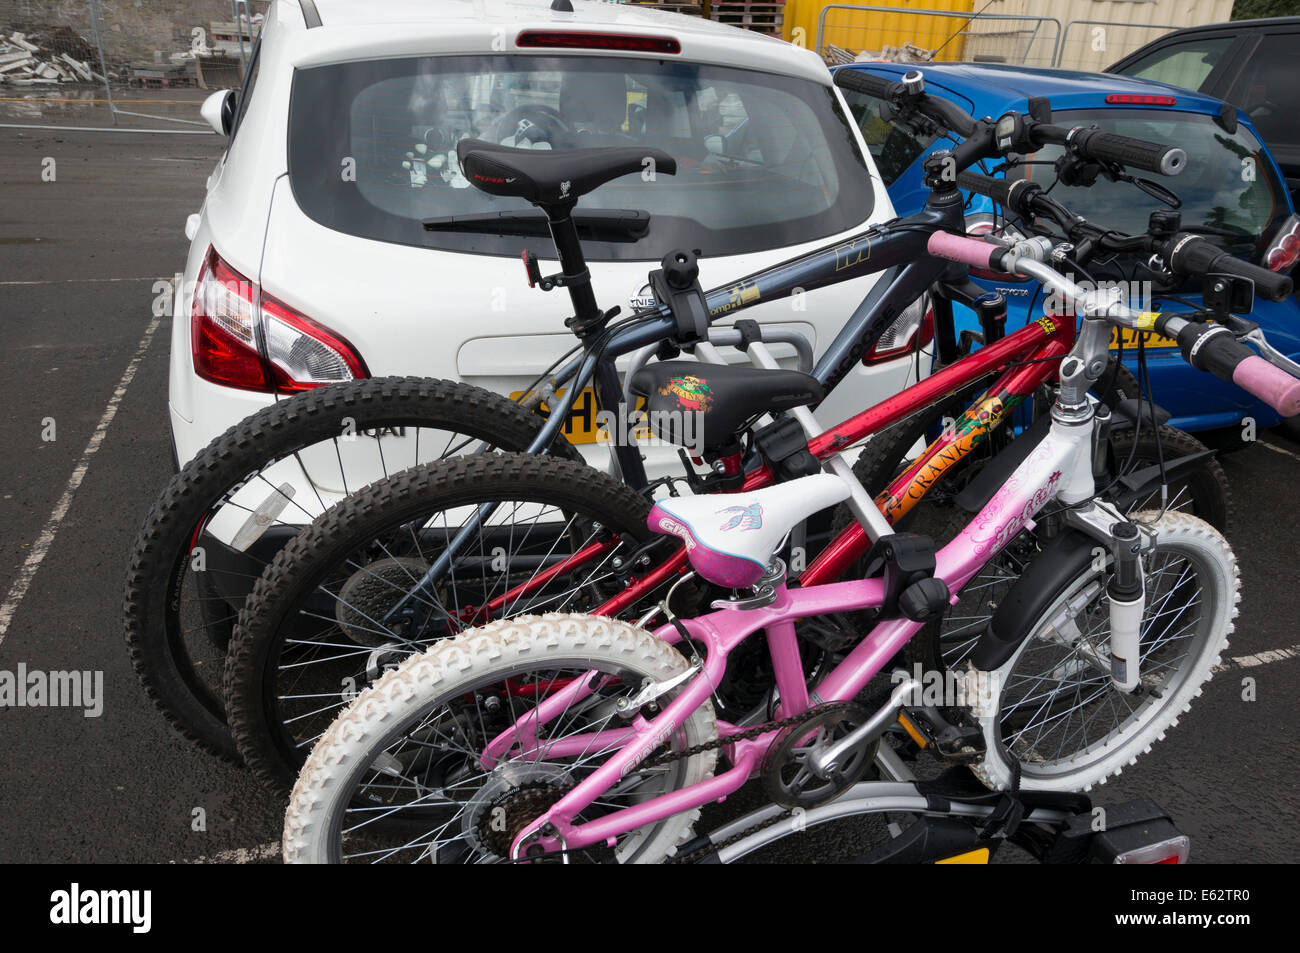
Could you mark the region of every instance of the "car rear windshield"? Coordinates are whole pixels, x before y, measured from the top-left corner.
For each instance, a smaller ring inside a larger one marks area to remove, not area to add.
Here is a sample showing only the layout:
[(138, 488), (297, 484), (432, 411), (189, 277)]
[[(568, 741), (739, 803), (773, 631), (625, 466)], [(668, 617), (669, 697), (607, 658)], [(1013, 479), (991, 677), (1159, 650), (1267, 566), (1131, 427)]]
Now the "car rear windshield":
[[(1287, 214), (1283, 188), (1259, 142), (1244, 126), (1229, 134), (1210, 115), (1156, 110), (1060, 110), (1053, 121), (1062, 126), (1094, 125), (1114, 133), (1183, 148), (1188, 156), (1184, 171), (1176, 177), (1147, 176), (1182, 199), (1181, 215), (1182, 228), (1200, 235), (1238, 257), (1257, 261), (1277, 225)], [(1168, 207), (1129, 184), (1099, 178), (1094, 187), (1068, 187), (1057, 183), (1051, 194), (1073, 211), (1101, 225), (1129, 233), (1145, 232), (1151, 211)], [(1051, 183), (1055, 174), (1050, 165), (1026, 165), (1013, 174)], [(1056, 160), (1062, 150), (1052, 145), (1029, 158), (1037, 162)]]
[(604, 235), (583, 245), (592, 260), (657, 259), (674, 246), (701, 250), (707, 256), (731, 255), (817, 240), (863, 223), (873, 210), (871, 184), (848, 123), (828, 86), (792, 77), (678, 61), (575, 56), (475, 55), (352, 62), (298, 70), (294, 78), (289, 121), (289, 171), (295, 199), (307, 215), (324, 226), (356, 236), (409, 245), (515, 256), (524, 248), (553, 258), (553, 245), (544, 237), (425, 230), (423, 220), (448, 216), (534, 213), (524, 200), (489, 196), (471, 187), (458, 168), (455, 144), (468, 136), (525, 148), (558, 150), (636, 144), (662, 148), (678, 160), (677, 175), (666, 176), (651, 168), (615, 180), (581, 200), (577, 210), (634, 209), (651, 213), (651, 227), (638, 237)]

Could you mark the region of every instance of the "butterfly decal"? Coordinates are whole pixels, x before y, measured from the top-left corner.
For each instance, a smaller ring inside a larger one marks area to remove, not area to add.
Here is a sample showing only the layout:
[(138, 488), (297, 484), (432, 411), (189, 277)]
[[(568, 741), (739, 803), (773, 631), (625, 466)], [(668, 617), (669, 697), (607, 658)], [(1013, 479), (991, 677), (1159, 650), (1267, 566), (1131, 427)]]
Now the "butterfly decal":
[(742, 531), (758, 529), (762, 527), (762, 511), (761, 504), (755, 503), (748, 506), (731, 506), (716, 512), (722, 515), (733, 514), (719, 527), (720, 531), (729, 531), (738, 528)]

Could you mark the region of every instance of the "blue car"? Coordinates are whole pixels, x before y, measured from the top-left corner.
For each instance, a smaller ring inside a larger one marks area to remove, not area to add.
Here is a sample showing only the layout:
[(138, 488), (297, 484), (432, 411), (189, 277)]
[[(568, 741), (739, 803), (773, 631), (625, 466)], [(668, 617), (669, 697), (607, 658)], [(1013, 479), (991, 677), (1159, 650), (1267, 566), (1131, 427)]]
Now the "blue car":
[[(1096, 125), (1111, 132), (1181, 147), (1189, 154), (1185, 170), (1178, 178), (1149, 177), (1181, 197), (1182, 230), (1198, 233), (1241, 258), (1274, 270), (1289, 271), (1300, 248), (1300, 223), (1278, 167), (1247, 118), (1220, 101), (1185, 89), (1122, 76), (998, 65), (865, 63), (843, 66), (896, 81), (912, 68), (923, 72), (927, 91), (954, 101), (977, 116), (997, 117), (1007, 110), (1027, 111), (1029, 97), (1048, 97), (1057, 125)], [(1233, 385), (1197, 371), (1183, 361), (1171, 340), (1147, 341), (1147, 362), (1154, 399), (1173, 414), (1172, 425), (1191, 432), (1233, 426), (1250, 416), (1262, 428), (1281, 423), (1278, 413)], [(915, 132), (881, 117), (882, 102), (860, 92), (842, 90), (864, 135), (899, 215), (911, 214), (923, 206), (928, 192), (922, 181), (923, 157), (952, 143)], [(1054, 186), (1053, 196), (1088, 219), (1130, 233), (1144, 232), (1150, 212), (1168, 207), (1131, 184), (1100, 178), (1093, 187)], [(1200, 304), (1200, 285), (1169, 289), (1142, 284), (1152, 276), (1135, 260), (1088, 267), (1098, 282), (1126, 280), (1153, 293), (1140, 303), (1147, 310), (1187, 311)], [(1300, 299), (1294, 296), (1278, 304), (1258, 298), (1252, 315), (1279, 350), (1300, 358)], [(975, 275), (976, 282), (1007, 296), (1009, 329), (1019, 328), (1044, 305), (1038, 282)], [(1047, 147), (1029, 159), (1048, 165), (1026, 165), (1007, 173), (1052, 182), (1058, 147)], [(993, 205), (986, 197), (973, 195), (968, 206), (968, 226), (974, 233), (993, 226)], [(1124, 342), (1124, 362), (1136, 373), (1138, 355), (1131, 339)], [(973, 316), (958, 308), (958, 329), (979, 330)]]

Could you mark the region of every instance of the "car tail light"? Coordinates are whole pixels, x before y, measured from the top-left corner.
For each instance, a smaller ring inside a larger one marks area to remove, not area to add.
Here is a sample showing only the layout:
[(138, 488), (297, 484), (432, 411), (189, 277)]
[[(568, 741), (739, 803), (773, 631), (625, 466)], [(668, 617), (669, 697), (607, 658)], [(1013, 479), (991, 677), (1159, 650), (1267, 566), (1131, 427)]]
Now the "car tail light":
[(249, 390), (270, 391), (257, 342), (256, 329), (256, 290), (252, 283), (229, 266), (210, 248), (198, 277), (191, 317), (191, 341), (194, 366), (199, 376), (222, 385)]
[(1265, 267), (1275, 272), (1287, 272), (1300, 258), (1300, 215), (1293, 214), (1283, 223), (1274, 236), (1264, 254)]
[(516, 39), (516, 46), (522, 48), (554, 48), (616, 50), (647, 53), (679, 54), (681, 50), (679, 41), (674, 38), (649, 35), (617, 34), (571, 31), (552, 31), (528, 30), (520, 33)]
[(926, 345), (933, 341), (934, 325), (933, 313), (928, 295), (922, 295), (893, 321), (862, 359), (863, 365), (870, 366), (894, 359)]
[(1177, 98), (1168, 96), (1144, 94), (1110, 94), (1105, 97), (1105, 102), (1109, 104), (1124, 105), (1139, 105), (1172, 106), (1177, 105)]
[(270, 393), (303, 391), (324, 385), (370, 376), (359, 354), (344, 338), (258, 289), (256, 285), (236, 272), (211, 248), (199, 275), (191, 319), (191, 340), (194, 365), (199, 376), (225, 386)]
[[(992, 233), (997, 230), (997, 222), (994, 216), (988, 213), (975, 213), (964, 218), (967, 235), (978, 237)], [(981, 269), (971, 268), (969, 272), (971, 276), (1005, 283), (1021, 283), (1030, 281), (1029, 277)], [(1008, 238), (1018, 240), (1021, 236), (1005, 229), (1003, 233)]]
[(262, 295), (261, 306), (266, 352), (277, 388), (282, 391), (302, 391), (327, 384), (368, 377), (368, 370), (354, 348), (344, 339), (268, 295)]

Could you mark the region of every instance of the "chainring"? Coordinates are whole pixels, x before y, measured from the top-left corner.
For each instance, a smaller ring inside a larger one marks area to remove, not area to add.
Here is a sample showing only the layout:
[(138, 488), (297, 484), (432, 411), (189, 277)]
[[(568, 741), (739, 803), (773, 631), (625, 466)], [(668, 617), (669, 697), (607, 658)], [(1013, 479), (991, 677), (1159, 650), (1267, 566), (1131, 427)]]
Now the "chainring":
[(829, 710), (817, 712), (783, 729), (766, 752), (761, 771), (763, 790), (773, 802), (787, 809), (809, 809), (833, 800), (858, 782), (872, 765), (879, 745), (879, 739), (846, 753), (827, 778), (817, 777), (806, 764), (807, 756), (819, 746), (847, 734), (870, 718), (871, 712), (862, 705), (844, 704)]

